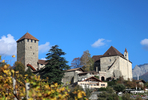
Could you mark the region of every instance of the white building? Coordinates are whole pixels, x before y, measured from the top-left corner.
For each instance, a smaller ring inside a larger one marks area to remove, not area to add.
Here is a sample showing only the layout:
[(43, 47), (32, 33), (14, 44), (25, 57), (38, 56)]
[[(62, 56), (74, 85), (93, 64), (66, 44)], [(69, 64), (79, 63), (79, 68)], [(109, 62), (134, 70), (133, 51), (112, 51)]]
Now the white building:
[(128, 55), (127, 49), (125, 49), (124, 54), (120, 53), (117, 49), (112, 46), (102, 55), (93, 56), (92, 58), (94, 59), (95, 63), (95, 64), (96, 71), (99, 71), (101, 81), (102, 80), (108, 80), (113, 78), (116, 79), (120, 77), (122, 77), (126, 80), (130, 79), (131, 81), (132, 77), (132, 62), (129, 60)]

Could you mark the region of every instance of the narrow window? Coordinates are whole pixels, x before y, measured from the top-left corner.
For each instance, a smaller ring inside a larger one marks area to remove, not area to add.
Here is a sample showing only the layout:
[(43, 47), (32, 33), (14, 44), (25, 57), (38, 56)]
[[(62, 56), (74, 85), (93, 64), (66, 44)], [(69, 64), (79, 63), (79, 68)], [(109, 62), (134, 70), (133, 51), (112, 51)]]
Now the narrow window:
[(36, 43), (36, 40), (34, 40), (34, 43)]
[(33, 40), (30, 41), (33, 42)]
[(27, 39), (27, 42), (29, 42), (29, 39)]
[(32, 49), (32, 46), (30, 46), (30, 49)]

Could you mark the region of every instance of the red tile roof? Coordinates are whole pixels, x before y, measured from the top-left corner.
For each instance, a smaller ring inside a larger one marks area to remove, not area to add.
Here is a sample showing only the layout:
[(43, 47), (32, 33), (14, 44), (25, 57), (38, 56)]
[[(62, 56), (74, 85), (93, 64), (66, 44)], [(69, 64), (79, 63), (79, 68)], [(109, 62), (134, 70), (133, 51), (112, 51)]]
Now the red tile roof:
[(95, 62), (99, 60), (101, 60), (99, 59), (103, 56), (101, 55), (94, 55), (92, 58), (94, 61)]
[(38, 41), (40, 41), (33, 36), (27, 32), (27, 33), (18, 40), (17, 41), (17, 42), (24, 39), (30, 39)]
[(103, 57), (114, 56), (119, 56), (124, 57), (122, 53), (120, 53), (117, 49), (112, 46), (103, 54), (102, 58)]
[(127, 49), (125, 47), (125, 51), (127, 54)]
[(45, 61), (47, 60), (38, 60), (39, 65), (40, 64), (42, 64), (46, 65), (48, 62)]
[(33, 71), (37, 71), (36, 70), (31, 64), (27, 64), (27, 67), (30, 67)]

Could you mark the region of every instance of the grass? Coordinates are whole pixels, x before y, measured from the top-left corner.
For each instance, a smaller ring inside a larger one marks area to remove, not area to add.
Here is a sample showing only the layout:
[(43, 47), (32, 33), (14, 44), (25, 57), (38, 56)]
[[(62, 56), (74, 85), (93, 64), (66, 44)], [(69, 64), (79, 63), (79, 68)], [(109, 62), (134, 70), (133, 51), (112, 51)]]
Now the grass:
[(119, 97), (119, 100), (122, 100), (122, 97), (121, 96), (117, 96)]

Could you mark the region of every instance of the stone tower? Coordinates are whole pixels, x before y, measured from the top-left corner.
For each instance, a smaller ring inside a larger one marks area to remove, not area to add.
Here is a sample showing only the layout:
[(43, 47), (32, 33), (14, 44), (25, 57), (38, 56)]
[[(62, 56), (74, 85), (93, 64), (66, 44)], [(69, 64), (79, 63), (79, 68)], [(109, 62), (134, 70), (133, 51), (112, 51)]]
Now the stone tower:
[(38, 55), (38, 42), (39, 40), (37, 39), (27, 32), (27, 33), (18, 40), (17, 41), (17, 61), (21, 61), (25, 66), (25, 71), (27, 68), (27, 64), (31, 64), (35, 69), (37, 69)]

